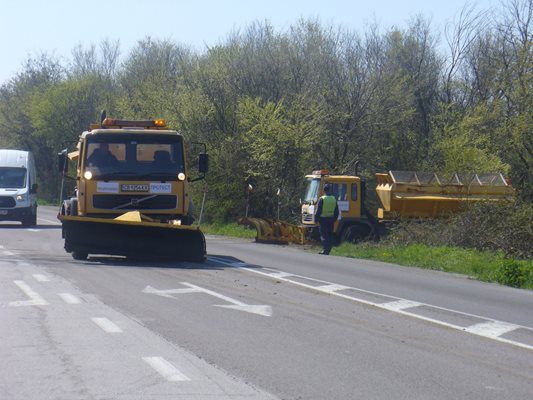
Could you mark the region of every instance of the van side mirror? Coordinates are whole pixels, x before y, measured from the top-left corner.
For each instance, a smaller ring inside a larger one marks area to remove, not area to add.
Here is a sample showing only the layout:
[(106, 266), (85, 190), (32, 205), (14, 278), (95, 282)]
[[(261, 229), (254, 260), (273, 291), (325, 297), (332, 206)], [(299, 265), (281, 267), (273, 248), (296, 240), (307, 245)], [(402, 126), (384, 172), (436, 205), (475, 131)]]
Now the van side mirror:
[(68, 172), (68, 159), (67, 150), (65, 149), (63, 150), (57, 154), (58, 164), (58, 168), (59, 172), (63, 175), (66, 175)]
[(198, 168), (200, 173), (205, 174), (208, 172), (208, 154), (206, 153), (200, 153), (199, 155)]
[(30, 194), (34, 194), (38, 193), (39, 186), (36, 183), (32, 185), (30, 189)]

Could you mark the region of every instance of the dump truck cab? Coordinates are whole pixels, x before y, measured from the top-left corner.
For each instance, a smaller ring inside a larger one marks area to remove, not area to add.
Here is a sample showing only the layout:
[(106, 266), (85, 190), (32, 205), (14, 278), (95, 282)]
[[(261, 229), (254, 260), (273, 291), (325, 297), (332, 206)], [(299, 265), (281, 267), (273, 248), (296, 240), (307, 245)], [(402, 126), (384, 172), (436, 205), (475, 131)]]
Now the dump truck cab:
[(317, 170), (305, 176), (306, 182), (301, 211), (302, 215), (302, 224), (311, 230), (311, 236), (318, 236), (318, 225), (315, 219), (316, 205), (319, 199), (324, 193), (323, 188), (326, 183), (330, 184), (331, 188), (331, 194), (336, 198), (339, 210), (340, 217), (334, 226), (334, 232), (339, 240), (355, 242), (361, 240), (374, 233), (375, 229), (373, 221), (369, 220), (364, 207), (365, 183), (364, 179), (358, 176), (344, 175), (330, 175), (329, 171), (325, 170)]
[[(90, 129), (80, 135), (76, 150), (68, 154), (68, 158), (76, 162), (76, 196), (64, 201), (60, 214), (63, 225), (63, 236), (65, 240), (65, 249), (77, 259), (85, 259), (89, 253), (125, 255), (156, 255), (167, 254), (178, 257), (182, 253), (189, 259), (205, 259), (205, 239), (197, 226), (193, 227), (192, 203), (189, 197), (188, 188), (189, 183), (202, 178), (191, 179), (188, 174), (183, 136), (175, 130), (168, 129), (164, 120), (117, 120), (106, 118), (99, 124), (91, 124)], [(199, 173), (207, 173), (207, 153), (202, 153), (199, 159)], [(59, 155), (60, 170), (65, 174), (68, 166), (66, 151)], [(143, 249), (147, 245), (148, 235), (153, 241), (152, 245)], [(189, 250), (195, 253), (190, 257), (186, 254)]]

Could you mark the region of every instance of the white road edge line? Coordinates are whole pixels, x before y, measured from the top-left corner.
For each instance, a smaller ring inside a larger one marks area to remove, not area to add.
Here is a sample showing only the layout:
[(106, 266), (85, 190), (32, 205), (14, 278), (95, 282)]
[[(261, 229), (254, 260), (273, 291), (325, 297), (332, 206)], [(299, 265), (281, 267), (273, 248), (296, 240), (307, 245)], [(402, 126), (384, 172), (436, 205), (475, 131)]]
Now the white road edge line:
[(42, 274), (33, 274), (34, 279), (40, 282), (50, 282), (50, 280), (46, 275)]
[(172, 382), (187, 381), (192, 380), (182, 373), (175, 367), (169, 362), (162, 357), (143, 357), (142, 359), (161, 375), (168, 381)]
[(69, 293), (58, 293), (58, 295), (65, 303), (70, 304), (80, 304), (81, 302), (79, 298)]
[(14, 283), (32, 300), (16, 301), (11, 302), (7, 305), (11, 307), (25, 306), (29, 306), (48, 305), (48, 302), (44, 300), (41, 296), (27, 285), (24, 281), (20, 280), (15, 280)]
[(103, 317), (93, 317), (95, 318), (91, 318), (91, 320), (107, 333), (121, 333), (123, 332), (121, 328), (108, 319)]
[[(238, 266), (234, 263), (228, 262), (218, 257), (209, 256), (211, 260), (243, 270), (287, 282), (299, 286), (318, 291), (323, 292), (360, 303), (365, 304), (439, 325), (502, 342), (533, 351), (533, 345), (530, 345), (501, 337), (504, 334), (520, 328), (533, 332), (533, 328), (509, 323), (502, 321), (495, 321), (490, 318), (432, 305), (399, 298), (396, 301), (384, 303), (377, 303), (333, 291), (327, 291), (320, 289), (326, 287), (333, 287), (337, 284), (303, 276), (290, 274), (290, 276), (301, 278), (311, 281), (325, 283), (321, 286), (314, 286), (293, 280), (280, 276), (283, 271), (275, 273), (267, 273), (253, 268)], [(418, 306), (427, 306), (439, 310), (451, 312), (456, 314), (479, 319), (487, 320), (487, 323), (480, 323), (465, 327), (449, 323), (410, 312), (406, 309)], [(357, 288), (349, 287), (344, 287), (347, 289), (352, 289), (360, 292), (384, 297), (395, 298), (394, 296), (379, 293)]]

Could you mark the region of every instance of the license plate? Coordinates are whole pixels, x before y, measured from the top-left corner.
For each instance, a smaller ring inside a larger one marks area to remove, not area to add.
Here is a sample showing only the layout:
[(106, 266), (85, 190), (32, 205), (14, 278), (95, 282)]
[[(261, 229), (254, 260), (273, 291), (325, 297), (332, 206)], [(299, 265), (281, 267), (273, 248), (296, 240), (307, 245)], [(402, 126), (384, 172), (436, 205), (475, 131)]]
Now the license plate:
[(150, 188), (148, 184), (122, 184), (121, 187), (121, 191), (124, 192), (148, 192)]
[(8, 210), (0, 210), (0, 215), (7, 215), (8, 214)]

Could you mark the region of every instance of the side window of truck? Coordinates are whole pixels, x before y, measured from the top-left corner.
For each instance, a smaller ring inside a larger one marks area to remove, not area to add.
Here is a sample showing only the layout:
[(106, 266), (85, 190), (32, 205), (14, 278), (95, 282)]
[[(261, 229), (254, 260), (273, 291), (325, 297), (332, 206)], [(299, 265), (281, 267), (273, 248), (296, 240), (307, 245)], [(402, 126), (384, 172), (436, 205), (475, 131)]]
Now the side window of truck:
[(357, 185), (358, 184), (354, 183), (352, 184), (351, 185), (351, 200), (353, 201), (357, 201)]

